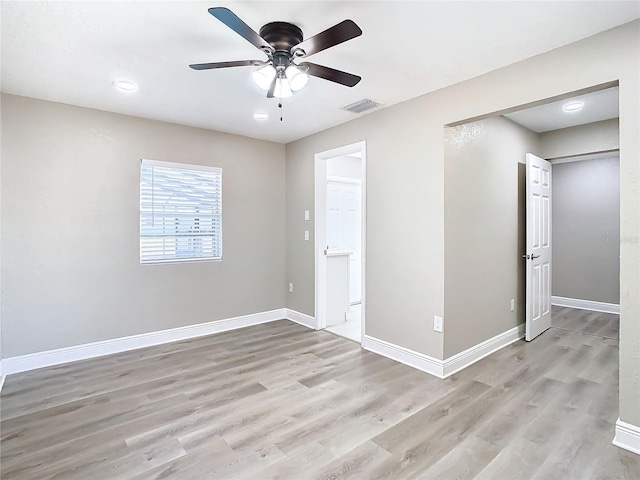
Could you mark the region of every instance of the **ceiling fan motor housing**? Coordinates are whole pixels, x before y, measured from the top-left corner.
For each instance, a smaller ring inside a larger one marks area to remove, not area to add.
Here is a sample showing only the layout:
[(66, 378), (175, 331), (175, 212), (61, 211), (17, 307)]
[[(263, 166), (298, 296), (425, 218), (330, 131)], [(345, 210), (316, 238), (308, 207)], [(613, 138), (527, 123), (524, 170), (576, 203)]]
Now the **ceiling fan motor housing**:
[(285, 22), (273, 22), (265, 25), (260, 29), (259, 35), (267, 42), (275, 48), (276, 52), (285, 52), (290, 55), (292, 47), (302, 42), (303, 38), (303, 33), (301, 29), (295, 25)]

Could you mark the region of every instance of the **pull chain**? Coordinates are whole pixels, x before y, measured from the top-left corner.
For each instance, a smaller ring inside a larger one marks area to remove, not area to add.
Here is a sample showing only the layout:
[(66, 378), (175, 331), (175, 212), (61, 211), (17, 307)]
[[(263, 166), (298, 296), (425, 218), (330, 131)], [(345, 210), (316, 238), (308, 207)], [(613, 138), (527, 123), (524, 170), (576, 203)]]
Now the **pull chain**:
[(282, 123), (283, 119), (283, 106), (281, 102), (279, 102), (278, 106), (280, 109), (280, 120)]

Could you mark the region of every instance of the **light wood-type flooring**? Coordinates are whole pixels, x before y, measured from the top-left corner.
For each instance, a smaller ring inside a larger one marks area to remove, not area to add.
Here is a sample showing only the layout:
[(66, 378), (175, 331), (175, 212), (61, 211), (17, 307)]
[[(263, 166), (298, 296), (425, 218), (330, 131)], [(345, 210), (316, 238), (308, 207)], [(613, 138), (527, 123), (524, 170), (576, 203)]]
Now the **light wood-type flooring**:
[(533, 342), (518, 341), (444, 381), (362, 349), (359, 345), (326, 332), (316, 332), (285, 320), (206, 337), (8, 376), (1, 395), (1, 479), (178, 479), (367, 479), (371, 478), (474, 479), (640, 479), (640, 457), (611, 445), (618, 408), (618, 367), (617, 316), (556, 308), (554, 326)]

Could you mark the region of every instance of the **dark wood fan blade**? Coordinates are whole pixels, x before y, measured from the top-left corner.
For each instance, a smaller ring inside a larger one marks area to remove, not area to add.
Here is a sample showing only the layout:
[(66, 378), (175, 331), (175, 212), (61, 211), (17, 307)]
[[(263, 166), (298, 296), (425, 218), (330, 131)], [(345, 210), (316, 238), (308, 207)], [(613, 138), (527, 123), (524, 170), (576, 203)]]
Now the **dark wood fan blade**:
[(277, 75), (273, 77), (273, 79), (267, 94), (267, 98), (274, 98), (274, 94), (276, 85)]
[(344, 21), (312, 37), (305, 40), (292, 48), (293, 52), (301, 48), (305, 52), (305, 56), (309, 56), (359, 36), (362, 34), (362, 30), (351, 20), (344, 20)]
[(243, 61), (239, 61), (217, 62), (212, 63), (192, 64), (188, 66), (195, 70), (205, 70), (212, 69), (233, 67), (248, 66), (261, 66), (266, 64), (267, 62), (262, 61), (258, 60), (247, 60)]
[(213, 7), (208, 9), (208, 12), (259, 49), (263, 50), (265, 49), (271, 52), (274, 51), (273, 47), (240, 19), (230, 10), (224, 7)]
[(307, 62), (299, 63), (299, 67), (300, 67), (310, 75), (321, 78), (350, 87), (354, 86), (360, 82), (361, 78), (360, 76), (355, 75), (328, 67)]

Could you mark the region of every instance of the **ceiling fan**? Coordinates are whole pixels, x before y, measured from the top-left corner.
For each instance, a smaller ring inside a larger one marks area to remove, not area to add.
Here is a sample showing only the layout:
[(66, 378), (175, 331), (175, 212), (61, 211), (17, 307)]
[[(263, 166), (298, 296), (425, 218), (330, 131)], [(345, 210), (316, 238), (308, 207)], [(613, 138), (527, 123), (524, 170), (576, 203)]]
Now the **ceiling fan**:
[(248, 60), (195, 64), (188, 65), (195, 70), (201, 70), (245, 66), (261, 67), (253, 72), (253, 78), (257, 85), (267, 92), (267, 98), (286, 98), (305, 86), (310, 75), (350, 87), (354, 86), (361, 80), (359, 76), (324, 66), (308, 62), (294, 63), (294, 59), (304, 58), (359, 36), (363, 33), (352, 20), (346, 20), (310, 38), (303, 40), (303, 32), (298, 26), (285, 22), (274, 22), (264, 25), (258, 34), (227, 8), (221, 7), (208, 8), (208, 12), (267, 55), (268, 60)]

